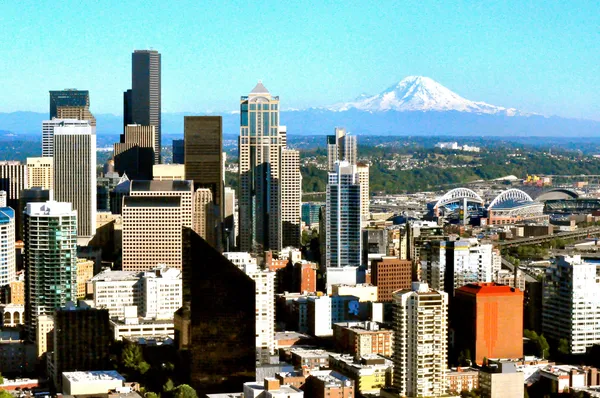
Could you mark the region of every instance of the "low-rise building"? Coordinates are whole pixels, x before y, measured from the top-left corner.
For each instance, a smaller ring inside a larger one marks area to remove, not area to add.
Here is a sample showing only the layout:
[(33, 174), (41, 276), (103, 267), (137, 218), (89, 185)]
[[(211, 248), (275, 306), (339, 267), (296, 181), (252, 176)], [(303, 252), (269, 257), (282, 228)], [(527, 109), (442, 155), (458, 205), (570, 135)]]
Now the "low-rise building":
[(375, 354), (380, 354), (387, 357), (391, 357), (393, 353), (393, 331), (391, 330), (382, 328), (378, 323), (366, 321), (367, 322), (351, 322), (337, 323), (333, 325), (333, 332), (336, 349), (341, 352), (351, 354), (357, 359), (366, 355)]
[(447, 373), (448, 387), (448, 392), (451, 394), (458, 394), (464, 391), (471, 391), (479, 387), (479, 370), (474, 368), (468, 367), (459, 367), (457, 368), (453, 368)]
[(343, 284), (338, 284), (332, 285), (332, 296), (354, 296), (358, 298), (359, 302), (374, 302), (378, 300), (378, 287), (373, 285), (364, 283), (364, 284), (349, 285)]
[(322, 349), (312, 348), (311, 347), (301, 348), (292, 347), (290, 350), (292, 366), (297, 369), (317, 370), (321, 369), (325, 369), (329, 367), (329, 361), (331, 352)]
[(361, 394), (379, 394), (381, 389), (387, 386), (391, 386), (393, 378), (393, 363), (391, 359), (378, 355), (368, 355), (356, 360), (351, 355), (335, 354), (331, 354), (329, 359), (331, 368), (347, 376), (355, 381), (356, 389)]
[(174, 339), (174, 324), (173, 320), (165, 319), (145, 319), (137, 316), (137, 307), (131, 306), (125, 308), (125, 315), (124, 319), (114, 319), (110, 320), (110, 327), (115, 341), (138, 339), (166, 339), (164, 338)]
[(335, 371), (325, 370), (327, 371), (313, 371), (306, 379), (305, 383), (301, 388), (305, 393), (307, 397), (316, 398), (355, 398), (355, 385), (354, 380)]
[(112, 390), (116, 390), (123, 387), (125, 380), (117, 371), (111, 370), (105, 371), (84, 371), (62, 372), (62, 393), (65, 395), (80, 395), (107, 394)]
[(244, 383), (243, 390), (244, 398), (304, 398), (304, 392), (296, 387), (285, 385), (281, 385), (279, 380), (275, 378), (266, 378), (262, 384), (255, 382)]
[(479, 386), (482, 398), (524, 398), (524, 374), (517, 371), (516, 363), (512, 362), (499, 362), (490, 366), (481, 369), (479, 373)]
[(5, 374), (10, 373), (20, 374), (34, 371), (36, 360), (35, 346), (26, 342), (22, 337), (22, 328), (7, 328), (0, 331), (0, 371)]

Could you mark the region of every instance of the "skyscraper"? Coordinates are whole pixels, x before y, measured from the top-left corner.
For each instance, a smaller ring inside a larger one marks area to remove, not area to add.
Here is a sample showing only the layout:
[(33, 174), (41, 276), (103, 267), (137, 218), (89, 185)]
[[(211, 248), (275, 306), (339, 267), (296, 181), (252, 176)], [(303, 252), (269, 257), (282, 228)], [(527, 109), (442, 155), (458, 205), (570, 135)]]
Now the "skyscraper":
[(22, 190), (28, 188), (28, 178), (26, 165), (22, 164), (18, 161), (0, 161), (0, 190), (7, 192), (7, 206), (17, 209), (18, 207), (18, 201)]
[(332, 172), (335, 171), (335, 162), (340, 161), (346, 161), (352, 165), (356, 165), (358, 156), (357, 149), (357, 141), (355, 136), (347, 134), (345, 128), (336, 127), (334, 135), (328, 135), (327, 138), (328, 166), (328, 171)]
[(125, 121), (145, 126), (154, 125), (156, 131), (154, 148), (155, 156), (155, 163), (161, 163), (161, 84), (161, 55), (155, 50), (135, 50), (132, 55), (132, 84), (131, 95), (125, 94), (125, 103), (130, 99), (131, 105), (128, 102), (124, 107), (126, 112), (125, 117)]
[(215, 236), (215, 218), (212, 191), (207, 188), (198, 188), (194, 193), (194, 198), (193, 211), (194, 215), (193, 220), (193, 230), (206, 241), (214, 247), (216, 247)]
[(279, 97), (271, 95), (260, 81), (247, 96), (242, 96), (240, 103), (240, 117), (241, 121), (239, 142), (240, 174), (239, 208), (240, 226), (240, 250), (258, 253), (268, 250), (281, 250), (281, 232), (280, 165), (281, 151), (285, 141), (285, 135), (279, 125)]
[(361, 198), (361, 217), (363, 225), (365, 225), (370, 216), (370, 209), (369, 211), (370, 203), (369, 180), (369, 164), (363, 163), (357, 163), (357, 170), (360, 188)]
[(173, 139), (172, 144), (173, 164), (184, 164), (185, 162), (185, 144), (183, 139), (179, 139), (181, 140), (174, 140)]
[(217, 230), (213, 232), (215, 237), (208, 240), (210, 244), (214, 244), (216, 248), (220, 249), (222, 241), (221, 228), (223, 209), (224, 192), (223, 169), (222, 124), (222, 116), (185, 116), (184, 121), (184, 153), (185, 175), (187, 180), (192, 180), (194, 184), (194, 189), (203, 188), (209, 188), (212, 194), (212, 203), (213, 209), (205, 214), (215, 218), (210, 222), (217, 226)]
[(600, 272), (600, 264), (583, 260), (579, 254), (574, 256), (561, 256), (557, 258), (555, 263), (547, 267), (544, 281), (542, 315), (542, 330), (545, 336), (556, 341), (567, 339), (570, 354), (585, 354), (587, 348), (600, 343), (600, 284), (597, 279)]
[(393, 294), (394, 306), (394, 314), (393, 318), (394, 330), (394, 365), (393, 386), (399, 390), (400, 396), (419, 397), (438, 397), (444, 395), (447, 391), (446, 379), (448, 350), (447, 332), (448, 312), (448, 295), (444, 292), (433, 290), (426, 283), (412, 282), (412, 289), (401, 290)]
[(151, 180), (153, 176), (153, 167), (155, 160), (154, 146), (156, 133), (155, 126), (127, 125), (123, 133), (120, 138), (120, 142), (114, 144), (114, 167), (116, 172), (120, 175), (127, 174), (128, 178), (135, 180)]
[(225, 251), (229, 251), (236, 247), (236, 243), (238, 234), (238, 215), (236, 205), (235, 190), (229, 187), (225, 187), (224, 200), (224, 236), (226, 240), (225, 247)]
[(97, 203), (96, 164), (96, 137), (95, 128), (89, 125), (80, 125), (58, 126), (54, 129), (54, 192), (56, 201), (72, 203), (73, 209), (77, 211), (77, 230), (79, 242), (84, 245), (95, 235)]
[(326, 267), (331, 268), (361, 265), (362, 242), (361, 237), (361, 203), (360, 188), (356, 166), (343, 161), (336, 163), (334, 172), (329, 173), (326, 198), (327, 202), (326, 209)]
[(90, 125), (88, 121), (84, 120), (70, 119), (63, 119), (53, 118), (55, 119), (47, 120), (42, 122), (42, 157), (53, 157), (54, 151), (54, 131), (56, 127), (73, 126), (86, 126)]
[(89, 110), (90, 102), (89, 91), (85, 90), (69, 89), (64, 90), (54, 90), (49, 92), (50, 96), (49, 117), (50, 121), (54, 118), (65, 119), (75, 119), (88, 121), (91, 126), (96, 126), (96, 120)]
[(48, 190), (53, 188), (53, 159), (49, 157), (28, 157), (26, 162), (28, 179), (27, 189), (37, 187)]
[(180, 350), (183, 364), (188, 368), (181, 373), (188, 376), (190, 385), (198, 391), (199, 395), (220, 392), (239, 392), (244, 382), (256, 381), (256, 302), (255, 282), (189, 228), (184, 228), (183, 259), (183, 293), (184, 305), (175, 315), (175, 344)]
[(299, 151), (285, 148), (283, 148), (281, 154), (281, 210), (282, 232), (282, 247), (300, 247), (301, 229), (302, 186), (301, 182), (302, 180), (300, 169), (300, 158)]
[(54, 310), (65, 305), (67, 301), (75, 300), (77, 292), (76, 282), (77, 278), (76, 266), (77, 220), (77, 213), (72, 208), (71, 203), (49, 201), (44, 203), (28, 203), (25, 211), (24, 226), (25, 243), (23, 258), (25, 269), (25, 322), (30, 340), (35, 341), (37, 321), (38, 316), (53, 314)]
[(16, 270), (15, 245), (16, 240), (15, 235), (15, 227), (16, 223), (15, 218), (15, 213), (13, 209), (9, 207), (0, 207), (0, 288), (9, 284), (15, 281)]

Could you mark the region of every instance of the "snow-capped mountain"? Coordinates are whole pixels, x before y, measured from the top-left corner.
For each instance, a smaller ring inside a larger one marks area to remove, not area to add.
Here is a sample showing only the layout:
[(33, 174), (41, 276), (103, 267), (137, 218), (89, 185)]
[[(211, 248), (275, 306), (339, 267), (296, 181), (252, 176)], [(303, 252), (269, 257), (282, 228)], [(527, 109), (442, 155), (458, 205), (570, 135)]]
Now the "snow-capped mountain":
[(403, 79), (399, 83), (376, 95), (370, 96), (363, 94), (353, 101), (334, 105), (326, 109), (334, 111), (346, 111), (352, 109), (371, 112), (398, 111), (454, 111), (487, 114), (496, 114), (509, 116), (526, 115), (513, 108), (507, 108), (491, 105), (484, 102), (477, 102), (466, 99), (457, 94), (430, 78), (421, 76), (410, 76)]

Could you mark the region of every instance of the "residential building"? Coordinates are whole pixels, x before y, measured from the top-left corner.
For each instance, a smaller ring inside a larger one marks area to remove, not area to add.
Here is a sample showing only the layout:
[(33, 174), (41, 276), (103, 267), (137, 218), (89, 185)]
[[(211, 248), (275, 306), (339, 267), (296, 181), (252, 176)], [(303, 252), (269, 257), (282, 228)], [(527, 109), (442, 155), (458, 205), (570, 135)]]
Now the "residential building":
[(155, 139), (154, 148), (155, 164), (161, 163), (161, 139), (162, 135), (161, 122), (161, 54), (155, 50), (135, 50), (132, 54), (132, 88), (130, 92), (125, 94), (124, 121), (128, 124), (136, 124), (155, 127)]
[(391, 358), (393, 353), (393, 331), (384, 328), (375, 322), (365, 321), (367, 322), (346, 322), (333, 324), (333, 333), (336, 349), (337, 351), (353, 355), (356, 360), (364, 356), (372, 354), (379, 354)]
[(311, 347), (293, 347), (289, 350), (291, 355), (291, 362), (295, 369), (302, 370), (308, 370), (310, 371), (329, 368), (330, 352), (322, 349)]
[(37, 358), (41, 358), (49, 351), (53, 351), (54, 339), (53, 335), (54, 327), (54, 317), (51, 315), (39, 315), (37, 322), (37, 327), (35, 331), (35, 344), (36, 348)]
[(184, 165), (185, 161), (185, 143), (183, 139), (179, 139), (177, 140), (173, 140), (172, 143), (172, 148), (173, 164)]
[(464, 391), (471, 391), (477, 389), (479, 386), (479, 369), (468, 367), (451, 368), (447, 374), (448, 384), (448, 393), (457, 395)]
[(309, 296), (307, 299), (307, 307), (308, 331), (311, 335), (319, 337), (324, 336), (333, 336), (332, 321), (332, 301), (331, 297), (325, 296)]
[(53, 189), (53, 158), (49, 157), (28, 157), (26, 162), (27, 170), (27, 189), (38, 187), (47, 190)]
[(524, 373), (517, 371), (515, 363), (511, 362), (500, 362), (498, 365), (482, 368), (479, 373), (479, 386), (482, 398), (524, 398)]
[(174, 314), (182, 305), (182, 276), (180, 270), (162, 266), (146, 271), (112, 271), (107, 269), (94, 276), (90, 281), (93, 298), (94, 307), (108, 309), (110, 318), (125, 318), (127, 307), (134, 306), (138, 309), (135, 316), (150, 319), (172, 319)]
[(87, 283), (94, 275), (94, 261), (83, 258), (79, 259), (78, 257), (77, 262), (77, 299), (85, 298), (86, 292)]
[(53, 377), (55, 387), (62, 385), (62, 373), (82, 369), (93, 371), (109, 369), (110, 363), (110, 349), (112, 341), (112, 337), (110, 332), (108, 311), (104, 309), (82, 308), (75, 307), (72, 303), (66, 307), (57, 309), (54, 316), (54, 345), (49, 368), (49, 376)]
[(483, 282), (492, 282), (493, 277), (492, 244), (481, 244), (474, 238), (451, 241), (435, 241), (432, 245), (430, 256), (422, 265), (421, 272), (421, 280), (427, 282), (434, 289), (441, 289), (453, 296), (455, 289), (470, 283)]
[(580, 255), (558, 257), (555, 262), (546, 268), (543, 290), (542, 323), (542, 331), (546, 337), (558, 341), (567, 339), (570, 354), (582, 354), (586, 353), (587, 348), (600, 343), (600, 282), (598, 278), (600, 271), (600, 265), (594, 262), (585, 261)]
[(241, 97), (240, 106), (239, 169), (240, 182), (239, 187), (240, 249), (247, 252), (260, 253), (269, 250), (279, 251), (282, 247), (281, 222), (281, 152), (285, 144), (286, 137), (279, 125), (279, 97), (271, 95), (260, 81), (249, 94)]
[(25, 305), (25, 288), (24, 275), (21, 271), (19, 275), (16, 280), (9, 284), (10, 288), (10, 303), (12, 304), (21, 305)]
[(373, 260), (371, 267), (371, 281), (377, 288), (377, 302), (391, 302), (393, 299), (393, 293), (396, 291), (410, 288), (412, 281), (412, 261), (408, 260), (401, 260), (396, 257), (389, 256), (385, 256), (378, 260)]
[(9, 207), (0, 207), (0, 288), (11, 284), (16, 281), (16, 251), (15, 244), (16, 240), (15, 235), (15, 213), (13, 209)]
[(453, 308), (459, 309), (452, 312), (452, 326), (454, 330), (454, 339), (457, 352), (470, 352), (473, 357), (469, 358), (479, 365), (483, 364), (484, 358), (499, 358), (518, 359), (523, 357), (523, 344), (522, 340), (523, 328), (523, 292), (510, 286), (500, 285), (493, 283), (471, 283), (455, 290)]
[(56, 127), (73, 126), (83, 127), (88, 126), (94, 126), (87, 120), (71, 119), (73, 118), (66, 119), (62, 119), (54, 117), (51, 117), (50, 120), (46, 120), (42, 122), (42, 157), (48, 157), (52, 158), (54, 155), (54, 131)]
[(77, 291), (77, 259), (76, 254), (77, 232), (77, 213), (69, 203), (49, 201), (44, 203), (28, 203), (25, 211), (24, 224), (24, 232), (25, 242), (23, 258), (25, 270), (25, 322), (30, 342), (35, 340), (38, 317), (42, 315), (52, 315), (54, 310), (63, 306), (68, 302), (76, 299)]
[(335, 162), (346, 161), (351, 165), (356, 165), (358, 153), (356, 136), (351, 135), (346, 133), (346, 128), (335, 127), (335, 134), (327, 136), (328, 166), (328, 172), (335, 172)]
[(181, 164), (154, 164), (152, 170), (153, 179), (158, 181), (171, 180), (185, 180), (185, 165)]
[(120, 138), (120, 142), (114, 144), (113, 157), (114, 155), (114, 169), (120, 175), (126, 174), (130, 180), (151, 180), (153, 177), (153, 166), (156, 160), (155, 150), (156, 136), (156, 126), (152, 125), (146, 125), (130, 124), (125, 126), (124, 131)]
[(263, 385), (256, 382), (248, 382), (244, 384), (243, 391), (243, 397), (246, 398), (296, 398), (304, 398), (304, 392), (296, 387), (285, 385), (281, 385), (278, 379), (269, 377), (264, 380)]
[(281, 152), (281, 197), (282, 247), (300, 247), (301, 229), (302, 179), (300, 169), (300, 158), (299, 151), (286, 148), (283, 148)]
[(175, 314), (175, 345), (181, 350), (184, 368), (183, 375), (189, 378), (191, 386), (201, 394), (242, 391), (243, 382), (256, 381), (256, 293), (255, 282), (241, 270), (229, 261), (190, 228), (184, 228), (183, 265), (183, 307)]
[(329, 359), (331, 368), (347, 376), (355, 381), (356, 390), (362, 395), (371, 394), (380, 394), (381, 389), (391, 385), (394, 369), (393, 363), (391, 359), (379, 355), (373, 354), (364, 356), (357, 360), (353, 356), (340, 354), (331, 354)]
[(317, 280), (317, 264), (309, 262), (303, 260), (294, 264), (294, 272), (292, 282), (293, 291), (298, 292), (317, 292), (317, 285), (316, 287)]
[(215, 217), (214, 222), (217, 227), (214, 240), (208, 242), (220, 249), (221, 242), (221, 225), (223, 218), (224, 180), (224, 163), (222, 139), (222, 116), (217, 116), (184, 116), (185, 174), (187, 180), (193, 181), (194, 189), (205, 188), (211, 190), (213, 208), (211, 212)]
[(361, 218), (364, 226), (370, 218), (370, 213), (369, 209), (370, 203), (369, 178), (369, 170), (370, 166), (366, 163), (357, 163), (357, 169), (358, 179), (360, 187), (361, 203)]
[(343, 375), (335, 371), (325, 370), (323, 371), (314, 371), (307, 377), (305, 382), (301, 388), (305, 393), (307, 397), (322, 398), (355, 398), (355, 392), (354, 381), (348, 377)]
[(349, 267), (355, 267), (361, 265), (362, 242), (361, 238), (360, 193), (360, 187), (356, 170), (356, 166), (344, 161), (336, 163), (334, 172), (330, 172), (327, 188), (326, 223), (326, 268)]
[(394, 312), (394, 373), (393, 384), (399, 391), (402, 396), (416, 396), (439, 397), (446, 393), (447, 383), (448, 337), (448, 293), (431, 289), (426, 283), (412, 282), (412, 288), (399, 291), (393, 294)]
[(55, 126), (54, 131), (54, 194), (57, 201), (71, 203), (73, 208), (77, 213), (77, 229), (78, 243), (86, 245), (95, 233), (96, 213), (97, 209), (96, 158), (96, 138), (95, 127), (88, 125)]

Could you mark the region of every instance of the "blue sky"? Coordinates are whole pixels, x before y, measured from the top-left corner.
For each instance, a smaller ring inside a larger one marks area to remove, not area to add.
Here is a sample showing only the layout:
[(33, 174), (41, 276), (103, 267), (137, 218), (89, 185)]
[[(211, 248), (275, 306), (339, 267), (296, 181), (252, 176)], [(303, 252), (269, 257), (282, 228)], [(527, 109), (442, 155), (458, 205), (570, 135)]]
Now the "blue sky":
[(27, 1), (5, 0), (0, 3), (0, 113), (18, 110), (48, 111), (48, 90), (71, 87), (91, 90), (92, 112), (122, 114), (122, 91), (130, 87), (131, 51), (151, 47), (162, 52), (163, 112), (197, 112), (235, 110), (240, 96), (250, 91), (259, 78), (275, 94), (280, 95), (283, 108), (326, 105), (355, 97), (362, 92), (376, 94), (410, 74), (429, 76), (466, 98), (539, 113), (600, 120), (600, 6), (598, 1), (551, 2), (539, 1), (292, 1), (264, 0), (238, 1)]

